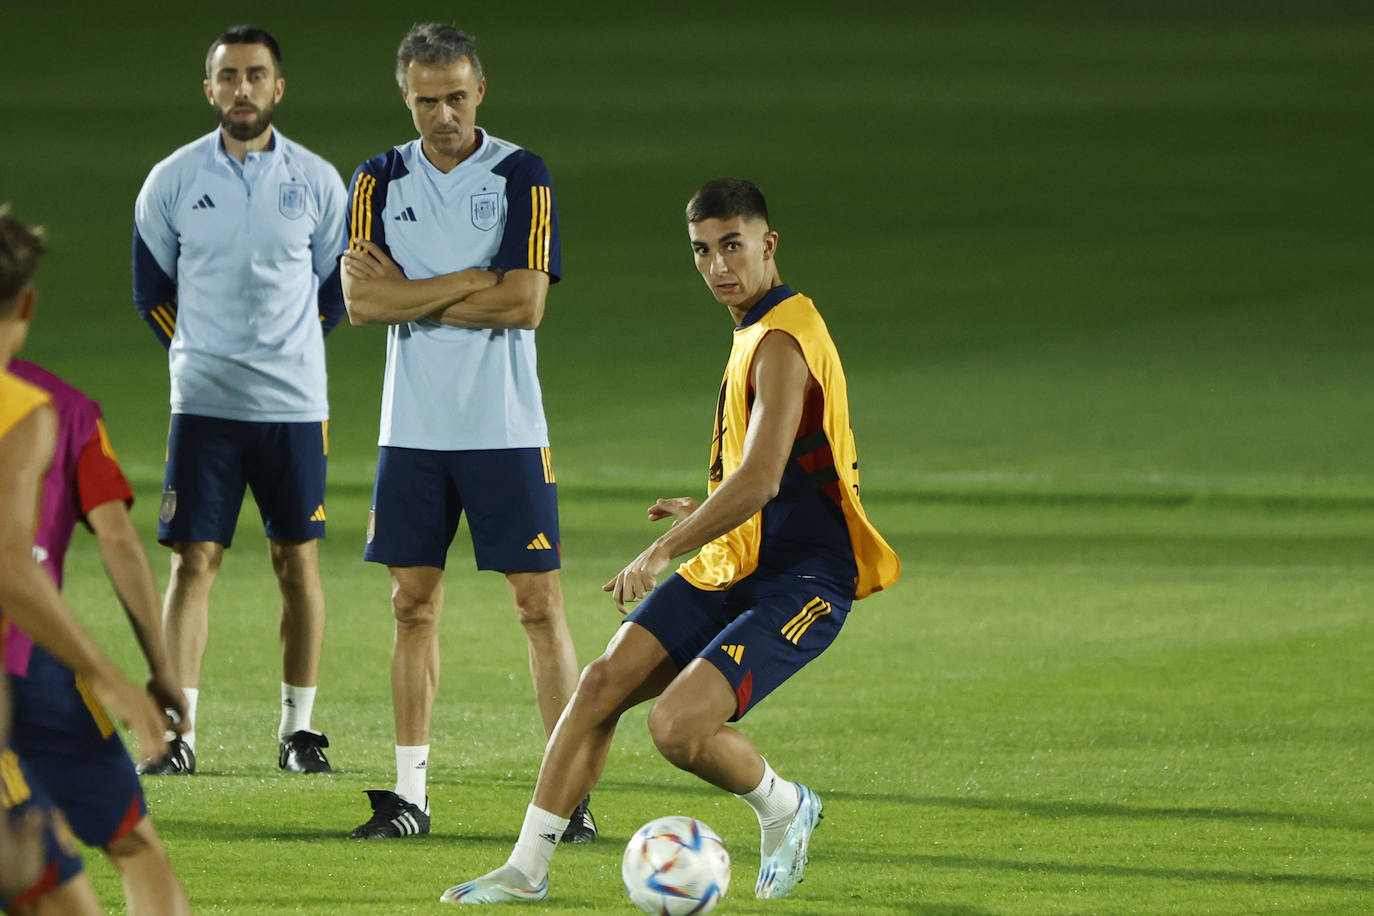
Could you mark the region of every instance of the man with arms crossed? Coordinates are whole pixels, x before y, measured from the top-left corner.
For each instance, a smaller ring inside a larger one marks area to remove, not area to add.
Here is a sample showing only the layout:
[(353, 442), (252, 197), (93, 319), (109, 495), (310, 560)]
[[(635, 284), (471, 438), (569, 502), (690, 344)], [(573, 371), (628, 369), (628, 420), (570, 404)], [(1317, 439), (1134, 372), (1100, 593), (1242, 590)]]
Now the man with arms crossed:
[(292, 772), (330, 772), (324, 735), (310, 729), (326, 617), (316, 541), (325, 535), (324, 501), (328, 407), (323, 337), (344, 314), (335, 258), (343, 242), (345, 189), (334, 167), (271, 127), (274, 110), (285, 90), (278, 43), (266, 30), (237, 25), (215, 39), (207, 53), (204, 92), (221, 123), (215, 131), (179, 149), (154, 167), (137, 198), (133, 247), (134, 299), (142, 315), (169, 352), (172, 418), (158, 538), (173, 551), (164, 611), (167, 640), (183, 682), (190, 718), (188, 731), (149, 773), (184, 774), (195, 772), (195, 729), (202, 659), (208, 639), (210, 590), (235, 527), (246, 485), (252, 488), (268, 537), (270, 559), (282, 594), (280, 635), (283, 652), (278, 766)]
[[(102, 703), (133, 731), (146, 758), (160, 757), (166, 747), (161, 734), (169, 721), (142, 690), (130, 683), (86, 635), (35, 557), (35, 535), (45, 474), (52, 462), (59, 429), (49, 394), (17, 377), (0, 368), (0, 571), (0, 652), (9, 655), (8, 632), (14, 624), (76, 675), (75, 685), (90, 716), (108, 721)], [(36, 881), (0, 903), (12, 912), (78, 914), (100, 913), (100, 907), (71, 839), (71, 831), (9, 745), (0, 747), (0, 818), (35, 807), (49, 813), (44, 867)], [(40, 235), (7, 215), (6, 208), (0, 208), (0, 366), (6, 367), (23, 343), (36, 308), (37, 292), (31, 281), (43, 251)], [(129, 808), (130, 800), (103, 779), (85, 789), (111, 788), (113, 800)], [(20, 697), (20, 716), (29, 714), (32, 697)], [(157, 840), (149, 825), (138, 840)]]
[[(577, 660), (563, 610), (556, 492), (536, 364), (535, 331), (542, 319), (549, 285), (561, 276), (557, 212), (549, 172), (539, 157), (475, 126), (486, 85), (472, 38), (448, 25), (414, 26), (399, 45), (396, 76), (419, 137), (362, 164), (351, 181), (351, 247), (342, 257), (344, 294), (352, 324), (388, 324), (378, 467), (364, 559), (389, 566), (396, 631), (391, 678), (396, 727), (396, 791), (368, 791), (374, 815), (351, 833), (354, 838), (392, 838), (429, 833), (430, 817), (426, 794), (431, 715), (440, 669), (438, 625), (443, 604), (446, 552), (466, 511), (478, 568), (504, 572), (528, 643), (532, 678), (545, 731), (550, 733), (576, 684)], [(585, 797), (577, 802), (567, 839), (585, 843), (596, 835)]]
[[(781, 283), (775, 257), (778, 243), (760, 190), (746, 179), (719, 179), (702, 186), (686, 207), (689, 235), (698, 271), (737, 324), (716, 414), (707, 500), (661, 499), (648, 509), (649, 519), (676, 518), (673, 525), (605, 586), (623, 614), (627, 603), (646, 599), (614, 636), (603, 655), (587, 667), (546, 751), (535, 791), (513, 853), (502, 868), (444, 892), (441, 901), (474, 904), (541, 900), (547, 896), (548, 870), (565, 817), (600, 778), (619, 716), (644, 700), (659, 697), (647, 720), (656, 746), (670, 762), (739, 797), (755, 810), (761, 825), (761, 864), (755, 890), (758, 898), (784, 898), (802, 878), (811, 833), (820, 817), (822, 802), (810, 788), (779, 778), (746, 736), (729, 726), (834, 641), (853, 601), (893, 584), (900, 571), (899, 560), (868, 520), (859, 501), (857, 461), (843, 370), (825, 324), (811, 300)], [(661, 586), (654, 587), (672, 558), (701, 549)]]

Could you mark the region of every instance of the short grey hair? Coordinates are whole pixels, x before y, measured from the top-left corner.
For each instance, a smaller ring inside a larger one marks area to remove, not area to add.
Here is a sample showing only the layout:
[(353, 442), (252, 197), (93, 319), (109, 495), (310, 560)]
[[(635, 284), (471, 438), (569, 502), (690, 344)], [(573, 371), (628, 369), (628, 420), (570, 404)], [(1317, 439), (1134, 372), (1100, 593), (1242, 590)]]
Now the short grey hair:
[(478, 80), (483, 78), (483, 69), (476, 50), (475, 38), (451, 25), (436, 23), (415, 24), (401, 41), (397, 52), (396, 77), (399, 87), (406, 89), (406, 73), (411, 62), (430, 67), (445, 67), (462, 58), (468, 59)]

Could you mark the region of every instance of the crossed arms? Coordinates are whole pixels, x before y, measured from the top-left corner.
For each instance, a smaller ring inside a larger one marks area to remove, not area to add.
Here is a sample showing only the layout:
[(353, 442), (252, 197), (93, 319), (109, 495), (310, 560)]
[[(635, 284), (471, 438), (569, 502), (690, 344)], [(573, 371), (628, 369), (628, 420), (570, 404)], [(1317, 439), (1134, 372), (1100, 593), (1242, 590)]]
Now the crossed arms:
[(344, 298), (351, 324), (398, 324), (426, 318), (451, 326), (474, 329), (508, 328), (536, 329), (542, 320), (550, 279), (542, 270), (522, 269), (500, 272), (473, 268), (422, 279), (410, 279), (374, 241), (358, 240), (341, 258), (341, 278)]

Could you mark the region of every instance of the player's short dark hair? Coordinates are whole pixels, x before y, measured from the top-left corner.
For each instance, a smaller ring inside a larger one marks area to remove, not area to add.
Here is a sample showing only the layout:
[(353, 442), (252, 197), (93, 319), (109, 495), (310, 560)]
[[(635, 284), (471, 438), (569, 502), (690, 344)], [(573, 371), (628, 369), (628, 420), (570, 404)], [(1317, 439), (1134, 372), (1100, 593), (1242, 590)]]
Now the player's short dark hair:
[(766, 202), (761, 191), (752, 181), (742, 178), (719, 178), (706, 183), (693, 196), (686, 206), (686, 217), (689, 224), (711, 219), (731, 219), (738, 216), (747, 219), (762, 219), (765, 223), (769, 222)]
[(264, 29), (245, 24), (233, 26), (217, 36), (208, 49), (206, 56), (206, 78), (210, 80), (213, 55), (220, 46), (239, 44), (260, 44), (265, 46), (270, 52), (278, 79), (283, 76), (281, 55), (279, 45), (274, 36)]
[(7, 316), (18, 300), (19, 293), (29, 284), (46, 249), (41, 228), (31, 228), (11, 216), (9, 203), (0, 206), (0, 317)]
[(445, 67), (462, 58), (468, 58), (478, 81), (483, 78), (484, 71), (477, 53), (475, 37), (451, 25), (436, 23), (415, 24), (402, 39), (397, 52), (396, 77), (398, 84), (403, 90), (407, 89), (406, 72), (412, 62), (429, 67)]

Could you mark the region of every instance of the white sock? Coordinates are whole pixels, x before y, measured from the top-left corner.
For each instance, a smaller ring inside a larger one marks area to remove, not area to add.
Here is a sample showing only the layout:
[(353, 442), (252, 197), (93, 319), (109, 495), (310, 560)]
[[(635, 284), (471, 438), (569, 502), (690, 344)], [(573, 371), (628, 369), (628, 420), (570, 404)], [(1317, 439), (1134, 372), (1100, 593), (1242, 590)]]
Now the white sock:
[(516, 869), (529, 880), (529, 889), (533, 889), (540, 885), (547, 876), (551, 859), (570, 820), (529, 804), (515, 848), (506, 864)]
[(396, 745), (395, 750), (397, 774), (395, 793), (428, 813), (427, 796), (427, 764), (430, 748), (429, 744), (417, 746), (406, 746)]
[(195, 725), (197, 717), (197, 709), (199, 692), (198, 688), (183, 687), (182, 690), (186, 700), (187, 710), (187, 729), (181, 737), (194, 753), (195, 747)]
[(759, 784), (751, 792), (736, 796), (747, 803), (756, 812), (762, 831), (761, 847), (765, 855), (772, 852), (785, 834), (787, 826), (800, 804), (800, 794), (795, 784), (783, 779), (776, 774), (764, 759), (764, 774)]
[(281, 682), (281, 716), (278, 733), (279, 741), (300, 730), (309, 731), (313, 708), (317, 687), (298, 687)]

